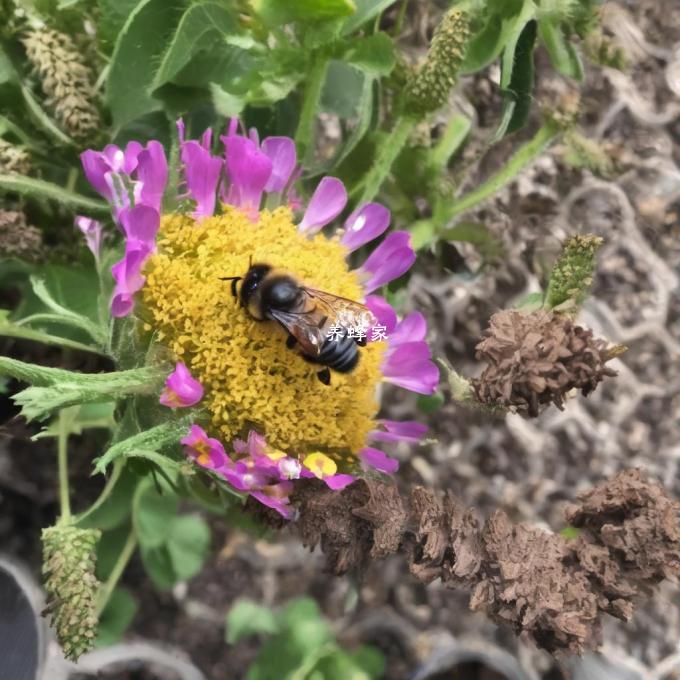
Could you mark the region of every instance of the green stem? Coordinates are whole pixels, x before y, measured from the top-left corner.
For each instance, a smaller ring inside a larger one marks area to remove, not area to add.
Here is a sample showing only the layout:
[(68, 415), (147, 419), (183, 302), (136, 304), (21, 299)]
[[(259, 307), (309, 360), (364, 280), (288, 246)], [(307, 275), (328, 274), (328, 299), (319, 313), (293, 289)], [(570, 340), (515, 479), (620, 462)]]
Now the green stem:
[(392, 35), (396, 38), (398, 38), (402, 30), (409, 2), (409, 0), (402, 0), (402, 2), (392, 31)]
[(455, 114), (450, 119), (443, 135), (431, 152), (430, 157), (430, 163), (433, 168), (438, 171), (444, 171), (454, 153), (458, 150), (468, 135), (471, 128), (471, 120), (462, 114)]
[(59, 486), (60, 508), (60, 523), (67, 524), (71, 523), (70, 495), (69, 491), (68, 468), (68, 424), (63, 411), (60, 411), (58, 418), (58, 470)]
[(51, 345), (93, 353), (103, 356), (108, 356), (108, 353), (99, 348), (68, 339), (52, 335), (44, 332), (26, 328), (13, 324), (0, 322), (0, 337), (11, 337), (36, 341), (44, 344)]
[(312, 65), (308, 75), (306, 87), (304, 92), (301, 112), (295, 138), (300, 160), (304, 161), (313, 146), (314, 126), (329, 63), (328, 58), (323, 54), (317, 52), (312, 57)]
[(374, 199), (390, 171), (396, 159), (406, 144), (411, 133), (417, 122), (415, 117), (405, 115), (400, 117), (386, 139), (382, 143), (375, 161), (362, 182), (363, 191), (358, 203), (362, 204)]
[(515, 153), (501, 170), (469, 193), (453, 201), (450, 205), (440, 205), (437, 211), (438, 221), (443, 225), (455, 217), (473, 208), (494, 195), (504, 186), (513, 180), (517, 175), (540, 155), (541, 155), (559, 134), (560, 130), (553, 124), (549, 122), (543, 125), (537, 132), (534, 137)]
[(131, 529), (126, 542), (108, 578), (100, 590), (97, 603), (97, 615), (100, 616), (107, 604), (128, 563), (132, 556), (137, 545), (137, 538), (134, 529)]
[(125, 460), (119, 459), (114, 462), (112, 472), (100, 494), (93, 504), (86, 510), (75, 517), (74, 524), (81, 524), (98, 509), (99, 509), (108, 498), (115, 487), (122, 472)]

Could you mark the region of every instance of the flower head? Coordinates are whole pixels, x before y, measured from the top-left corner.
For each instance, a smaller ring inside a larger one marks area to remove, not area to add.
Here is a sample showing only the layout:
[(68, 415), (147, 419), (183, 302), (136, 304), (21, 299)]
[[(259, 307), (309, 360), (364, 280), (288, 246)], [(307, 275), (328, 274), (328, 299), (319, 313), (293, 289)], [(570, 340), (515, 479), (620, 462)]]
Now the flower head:
[[(367, 441), (416, 441), (419, 428), (377, 422), (377, 389), (384, 381), (428, 395), (435, 390), (439, 374), (425, 341), (426, 325), (422, 315), (410, 315), (401, 321), (384, 298), (368, 294), (404, 273), (416, 258), (406, 232), (391, 233), (356, 270), (347, 264), (350, 253), (383, 235), (389, 225), (390, 211), (375, 202), (357, 207), (337, 234), (327, 237), (319, 231), (340, 216), (347, 204), (347, 192), (338, 178), (322, 178), (297, 224), (291, 207), (299, 201), (293, 185), (299, 176), (294, 144), (288, 137), (269, 137), (260, 142), (257, 133), (238, 134), (238, 121), (232, 121), (222, 138), (226, 156), (212, 155), (210, 131), (199, 140), (186, 140), (181, 122), (178, 196), (189, 209), (161, 216), (158, 184), (139, 170), (142, 146), (83, 154), (89, 177), (103, 187), (111, 187), (114, 174), (121, 185), (134, 184), (117, 214), (126, 238), (126, 253), (113, 270), (116, 286), (111, 312), (117, 316), (135, 313), (141, 328), (172, 353), (179, 364), (167, 381), (162, 402), (174, 407), (200, 403), (199, 421), (183, 441), (188, 454), (239, 492), (247, 493), (289, 518), (292, 514), (288, 499), (297, 478), (318, 477), (334, 490), (350, 484), (366, 465), (387, 473), (396, 469), (397, 463), (382, 452), (367, 447)], [(286, 346), (286, 331), (273, 321), (257, 321), (233, 299), (223, 278), (244, 276), (252, 262), (263, 262), (288, 272), (300, 285), (365, 304), (378, 322), (371, 328), (351, 329), (360, 344), (358, 365), (349, 373), (333, 371), (330, 387), (316, 379), (319, 367)], [(146, 149), (153, 168), (160, 164), (161, 155), (150, 142)], [(115, 206), (120, 196), (102, 191)]]

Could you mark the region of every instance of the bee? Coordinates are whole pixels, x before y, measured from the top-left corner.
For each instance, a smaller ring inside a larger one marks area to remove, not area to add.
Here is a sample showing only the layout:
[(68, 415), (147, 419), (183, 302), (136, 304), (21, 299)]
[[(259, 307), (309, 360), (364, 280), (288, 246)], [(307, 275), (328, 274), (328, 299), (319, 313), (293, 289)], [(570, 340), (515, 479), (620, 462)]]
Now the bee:
[[(317, 373), (319, 380), (326, 385), (330, 384), (331, 375), (330, 369), (343, 373), (351, 372), (359, 362), (358, 347), (366, 345), (365, 332), (377, 322), (369, 309), (360, 303), (302, 285), (293, 275), (283, 270), (277, 270), (267, 263), (252, 263), (244, 276), (220, 277), (231, 282), (231, 293), (255, 321), (274, 321), (279, 323), (288, 334), (285, 345), (292, 350), (297, 344), (304, 359), (323, 366)], [(362, 338), (354, 330), (360, 327), (365, 330)]]

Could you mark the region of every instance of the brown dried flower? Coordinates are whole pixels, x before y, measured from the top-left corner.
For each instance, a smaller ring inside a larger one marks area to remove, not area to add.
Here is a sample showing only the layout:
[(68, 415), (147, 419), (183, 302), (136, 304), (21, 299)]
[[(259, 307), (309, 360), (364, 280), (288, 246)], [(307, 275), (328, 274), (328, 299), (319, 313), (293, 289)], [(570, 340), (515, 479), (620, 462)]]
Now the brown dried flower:
[(25, 213), (17, 211), (0, 210), (0, 257), (19, 257), (30, 260), (34, 260), (40, 256), (42, 251), (42, 232), (34, 226), (27, 225)]
[(503, 407), (535, 418), (542, 408), (552, 403), (562, 410), (566, 395), (573, 389), (580, 389), (585, 397), (590, 394), (604, 377), (615, 376), (616, 372), (605, 365), (612, 356), (605, 341), (593, 337), (592, 331), (576, 325), (570, 318), (547, 310), (540, 310), (528, 313), (517, 310), (504, 310), (493, 315), (483, 340), (476, 347), (478, 359), (486, 361), (488, 365), (479, 379), (471, 381), (478, 400), (485, 405)]
[(75, 138), (80, 140), (88, 138), (100, 127), (99, 113), (93, 101), (94, 95), (91, 83), (91, 70), (85, 63), (84, 59), (69, 36), (49, 28), (30, 29), (23, 41), (29, 59), (34, 66), (41, 80), (43, 90), (48, 97), (46, 104), (53, 109), (56, 117), (63, 127)]
[(5, 173), (16, 173), (24, 175), (28, 175), (31, 168), (30, 158), (28, 152), (24, 149), (18, 146), (13, 145), (5, 140), (0, 138), (0, 172)]

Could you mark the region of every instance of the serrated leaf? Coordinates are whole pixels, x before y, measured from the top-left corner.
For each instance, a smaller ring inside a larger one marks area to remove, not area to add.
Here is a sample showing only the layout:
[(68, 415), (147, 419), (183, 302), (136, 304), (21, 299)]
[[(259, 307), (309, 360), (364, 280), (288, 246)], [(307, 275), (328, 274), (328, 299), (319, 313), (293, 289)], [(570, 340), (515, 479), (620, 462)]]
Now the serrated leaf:
[(187, 580), (200, 572), (209, 549), (211, 534), (209, 526), (201, 517), (192, 515), (184, 515), (172, 519), (168, 538), (166, 544), (177, 580)]
[(180, 21), (169, 45), (163, 56), (150, 89), (155, 89), (172, 80), (191, 60), (198, 52), (211, 52), (218, 47), (228, 35), (237, 32), (238, 26), (231, 11), (224, 6), (215, 2), (203, 2), (189, 7), (184, 13)]
[(234, 644), (245, 637), (257, 634), (275, 634), (280, 630), (274, 612), (268, 608), (246, 599), (239, 599), (231, 608), (226, 617), (226, 643)]
[(115, 129), (119, 129), (124, 125), (143, 115), (160, 109), (162, 104), (160, 100), (152, 96), (151, 89), (155, 74), (155, 67), (168, 43), (168, 38), (175, 31), (184, 5), (178, 0), (141, 0), (128, 17), (117, 38), (107, 79), (105, 98), (111, 112)]
[(96, 643), (96, 647), (103, 647), (112, 645), (120, 641), (131, 623), (138, 609), (137, 601), (127, 589), (122, 587), (117, 587), (112, 593), (104, 609), (100, 615)]
[(392, 71), (396, 63), (395, 47), (391, 38), (385, 32), (378, 32), (367, 37), (359, 38), (351, 42), (345, 56), (346, 61), (357, 68), (370, 74), (378, 76), (386, 76)]

